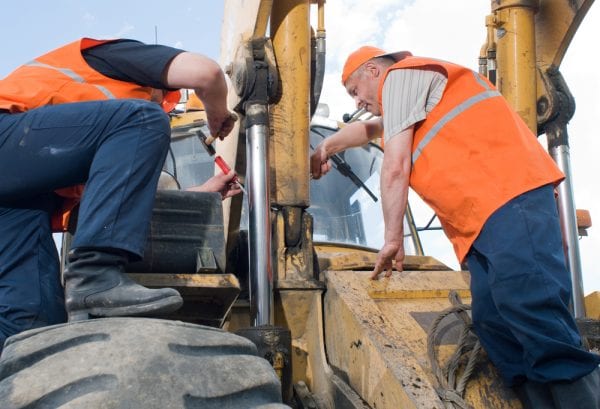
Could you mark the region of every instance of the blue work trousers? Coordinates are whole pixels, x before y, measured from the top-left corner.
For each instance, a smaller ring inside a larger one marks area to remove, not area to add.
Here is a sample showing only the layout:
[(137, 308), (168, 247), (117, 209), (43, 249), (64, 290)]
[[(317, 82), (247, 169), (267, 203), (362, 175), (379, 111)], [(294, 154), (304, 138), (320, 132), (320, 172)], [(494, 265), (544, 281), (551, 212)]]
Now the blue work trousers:
[(51, 235), (50, 215), (60, 204), (61, 199), (53, 193), (56, 189), (81, 184), (86, 184), (79, 211), (77, 231), (73, 239), (72, 248), (113, 248), (125, 250), (135, 257), (142, 257), (158, 179), (169, 146), (170, 134), (168, 117), (157, 104), (141, 100), (109, 100), (47, 106), (18, 114), (0, 113), (0, 347), (6, 337), (28, 329), (66, 321), (57, 252)]
[(487, 221), (467, 256), (467, 262), (471, 275), (472, 311), (474, 328), (484, 348), (508, 385), (512, 386), (528, 380), (544, 383), (559, 381), (573, 381), (589, 373), (600, 365), (600, 356), (587, 352), (582, 348), (580, 335), (569, 309), (571, 298), (571, 279), (566, 266), (559, 222), (552, 186), (546, 185), (518, 196), (497, 210)]

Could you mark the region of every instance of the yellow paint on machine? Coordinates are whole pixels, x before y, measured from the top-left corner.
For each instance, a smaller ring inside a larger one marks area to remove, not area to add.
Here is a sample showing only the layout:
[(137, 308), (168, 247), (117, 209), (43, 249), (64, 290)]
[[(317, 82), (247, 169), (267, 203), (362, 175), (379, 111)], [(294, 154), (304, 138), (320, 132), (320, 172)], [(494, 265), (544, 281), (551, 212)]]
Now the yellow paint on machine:
[(600, 320), (600, 290), (592, 293), (585, 297), (585, 301), (586, 315), (589, 318), (593, 319)]
[[(439, 313), (451, 305), (446, 295), (453, 289), (462, 296), (464, 303), (469, 303), (469, 276), (467, 272), (453, 271), (405, 271), (377, 281), (369, 280), (370, 271), (327, 271), (325, 275), (327, 287), (324, 306), (327, 354), (330, 365), (343, 373), (348, 382), (371, 407), (398, 408), (445, 408), (436, 391), (437, 383), (432, 372), (427, 353), (427, 331), (431, 323)], [(504, 387), (483, 353), (481, 358), (467, 387), (465, 398), (474, 408), (521, 408), (513, 393)], [(454, 324), (450, 323), (438, 349), (442, 360), (446, 359), (455, 349), (451, 335)]]

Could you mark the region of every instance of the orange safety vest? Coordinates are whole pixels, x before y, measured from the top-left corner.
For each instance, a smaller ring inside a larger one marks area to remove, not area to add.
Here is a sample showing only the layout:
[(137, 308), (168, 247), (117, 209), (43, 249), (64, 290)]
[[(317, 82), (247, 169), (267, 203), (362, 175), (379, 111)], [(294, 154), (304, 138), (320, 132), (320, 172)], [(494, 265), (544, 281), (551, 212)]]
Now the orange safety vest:
[(451, 242), (459, 260), (463, 261), (486, 221), (492, 213), (513, 198), (525, 192), (549, 183), (558, 184), (565, 177), (524, 122), (489, 81), (472, 70), (447, 62), (419, 57), (407, 57), (388, 68), (381, 81), (379, 88), (379, 103), (382, 104), (382, 95), (385, 79), (390, 72), (397, 69), (434, 67), (441, 68), (446, 74), (448, 80), (442, 98), (424, 120), (415, 125), (412, 149), (412, 169), (409, 184), (436, 213), (447, 236)]
[[(116, 80), (103, 75), (89, 66), (82, 55), (82, 51), (114, 40), (99, 40), (83, 38), (59, 48), (19, 67), (0, 82), (0, 109), (5, 109), (12, 113), (18, 113), (49, 105), (96, 100), (134, 98), (150, 100), (152, 89), (134, 83)], [(65, 198), (61, 211), (52, 218), (52, 227), (54, 231), (67, 231), (69, 213), (79, 201), (84, 186), (74, 186), (57, 190), (56, 193)], [(164, 97), (168, 100), (173, 95), (179, 91), (169, 93)]]

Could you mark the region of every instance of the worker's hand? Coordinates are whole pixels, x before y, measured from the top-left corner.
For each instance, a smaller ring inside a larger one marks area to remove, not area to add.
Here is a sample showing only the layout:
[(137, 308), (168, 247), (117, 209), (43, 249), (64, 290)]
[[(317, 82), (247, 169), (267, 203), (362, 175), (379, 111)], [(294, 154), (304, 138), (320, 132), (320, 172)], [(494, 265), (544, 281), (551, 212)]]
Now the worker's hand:
[(236, 114), (228, 111), (224, 114), (212, 114), (207, 111), (207, 121), (209, 130), (211, 135), (222, 140), (231, 132), (238, 118)]
[(322, 176), (326, 174), (331, 169), (331, 165), (329, 161), (329, 157), (324, 143), (320, 143), (315, 149), (311, 157), (311, 175), (313, 179), (318, 179)]
[(388, 243), (386, 242), (378, 254), (374, 269), (370, 278), (374, 280), (378, 279), (379, 274), (385, 271), (385, 277), (389, 277), (392, 275), (393, 263), (394, 259), (396, 263), (395, 266), (397, 271), (403, 271), (403, 262), (405, 255), (403, 242), (392, 242)]
[(187, 189), (188, 191), (205, 192), (219, 192), (223, 200), (229, 197), (235, 196), (241, 192), (239, 185), (234, 180), (237, 174), (231, 170), (227, 175), (221, 172), (208, 180), (203, 185), (192, 187)]

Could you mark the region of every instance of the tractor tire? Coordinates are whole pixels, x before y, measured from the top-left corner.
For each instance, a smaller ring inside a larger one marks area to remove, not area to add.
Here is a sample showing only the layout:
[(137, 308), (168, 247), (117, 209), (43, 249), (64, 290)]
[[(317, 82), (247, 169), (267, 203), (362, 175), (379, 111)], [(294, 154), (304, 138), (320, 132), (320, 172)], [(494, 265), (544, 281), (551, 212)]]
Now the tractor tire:
[(275, 409), (288, 408), (281, 404), (281, 388), (279, 380), (270, 364), (257, 356), (256, 346), (245, 338), (213, 328), (173, 321), (138, 318), (107, 318), (57, 325), (24, 332), (8, 339), (0, 360), (0, 406), (4, 409), (44, 409), (48, 408), (75, 409), (141, 409), (248, 408)]

